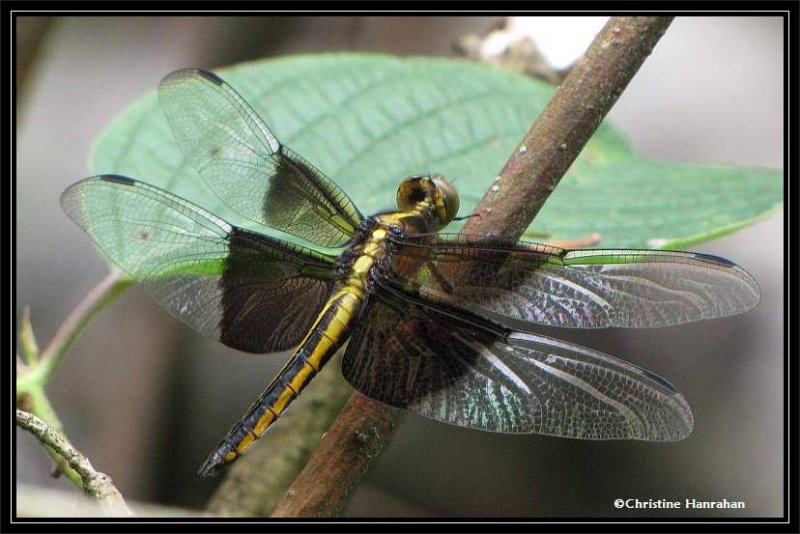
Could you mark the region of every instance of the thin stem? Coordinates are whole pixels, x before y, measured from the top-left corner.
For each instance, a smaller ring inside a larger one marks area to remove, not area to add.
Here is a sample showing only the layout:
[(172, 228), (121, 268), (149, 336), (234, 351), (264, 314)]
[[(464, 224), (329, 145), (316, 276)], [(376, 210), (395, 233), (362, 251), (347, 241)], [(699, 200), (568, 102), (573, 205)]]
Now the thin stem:
[(32, 328), (30, 320), (30, 308), (25, 306), (21, 322), (19, 338), (24, 360), (28, 367), (35, 367), (39, 362), (39, 349)]
[(16, 409), (16, 422), (18, 426), (31, 433), (47, 448), (58, 453), (81, 478), (84, 491), (89, 495), (97, 499), (103, 506), (107, 515), (120, 516), (129, 516), (134, 515), (126, 504), (122, 496), (106, 474), (96, 471), (88, 460), (70, 444), (66, 438), (35, 415)]
[[(123, 278), (120, 270), (114, 270), (89, 292), (61, 325), (41, 357), (38, 349), (30, 322), (29, 312), (27, 308), (23, 314), (20, 331), (20, 340), (27, 366), (17, 365), (16, 389), (17, 401), (38, 418), (54, 432), (63, 435), (63, 427), (44, 390), (57, 369), (68, 349), (95, 314), (131, 285), (131, 281)], [(64, 458), (58, 451), (45, 443), (45, 449), (57, 464), (56, 471), (62, 473), (78, 487), (86, 491), (85, 480)]]
[(16, 385), (18, 395), (30, 392), (34, 387), (42, 387), (48, 383), (60, 365), (67, 351), (93, 317), (97, 313), (132, 284), (132, 280), (123, 277), (123, 273), (116, 269), (110, 272), (98, 285), (94, 287), (72, 311), (59, 328), (43, 353), (37, 366), (32, 367), (30, 372), (23, 376), (18, 377)]
[[(610, 20), (593, 42), (582, 59), (576, 64), (511, 156), (493, 186), (484, 196), (475, 211), (482, 216), (469, 218), (462, 233), (483, 235), (491, 231), (496, 234), (519, 237), (537, 214), (561, 178), (671, 23), (673, 17), (615, 17)], [(312, 456), (304, 470), (289, 489), (289, 497), (279, 504), (276, 513), (282, 516), (331, 516), (340, 512), (356, 484), (388, 440), (383, 430), (373, 446), (355, 446), (354, 454), (340, 456), (339, 451), (352, 449), (360, 440), (353, 437), (373, 435), (374, 429), (392, 429), (400, 412), (356, 393)], [(330, 497), (322, 501), (297, 497), (312, 494)]]

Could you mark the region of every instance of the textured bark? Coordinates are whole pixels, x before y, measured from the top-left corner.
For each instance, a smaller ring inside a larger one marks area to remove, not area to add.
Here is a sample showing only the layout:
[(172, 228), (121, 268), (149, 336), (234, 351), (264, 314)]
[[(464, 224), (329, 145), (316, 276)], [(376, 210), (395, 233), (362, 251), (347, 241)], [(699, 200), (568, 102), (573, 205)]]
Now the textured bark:
[(329, 430), (324, 439), (303, 470), (292, 484), (285, 499), (280, 502), (271, 517), (329, 517), (338, 515), (346, 504), (359, 479), (368, 471), (372, 462), (386, 446), (395, 423), (402, 412), (389, 406), (372, 400), (358, 393), (354, 393), (349, 402)]
[(81, 477), (83, 492), (97, 500), (104, 515), (125, 517), (134, 515), (113, 483), (110, 477), (104, 473), (96, 471), (86, 457), (73, 447), (69, 440), (51, 427), (45, 422), (33, 414), (16, 409), (16, 424), (20, 427), (31, 433), (45, 446), (66, 460), (70, 468), (74, 470)]

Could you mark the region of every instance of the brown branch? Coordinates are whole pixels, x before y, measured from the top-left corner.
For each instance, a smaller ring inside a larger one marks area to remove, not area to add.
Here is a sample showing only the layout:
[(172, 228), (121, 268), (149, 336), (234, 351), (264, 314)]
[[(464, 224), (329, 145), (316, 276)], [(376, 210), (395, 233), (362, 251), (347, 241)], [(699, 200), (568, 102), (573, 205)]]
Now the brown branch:
[[(531, 222), (555, 187), (672, 21), (672, 17), (615, 17), (610, 20), (593, 42), (582, 59), (576, 64), (511, 156), (495, 182), (475, 209), (481, 217), (472, 217), (464, 227), (463, 233), (482, 235), (489, 233), (519, 237)], [(277, 506), (275, 514), (282, 516), (333, 516), (344, 508), (347, 497), (388, 440), (388, 433), (402, 412), (355, 393), (309, 461), (305, 469), (290, 487), (288, 497)]]
[(116, 488), (108, 475), (95, 470), (87, 458), (71, 445), (67, 439), (33, 414), (16, 409), (16, 425), (31, 433), (46, 447), (58, 453), (81, 477), (84, 492), (93, 497), (101, 504), (106, 515), (111, 516), (132, 516), (133, 514), (126, 504), (122, 496)]
[(355, 484), (369, 469), (373, 460), (378, 457), (387, 444), (393, 428), (402, 412), (389, 406), (372, 400), (358, 393), (353, 393), (348, 403), (324, 437), (320, 446), (291, 485), (285, 499), (279, 502), (271, 517), (331, 517), (339, 514), (348, 501)]

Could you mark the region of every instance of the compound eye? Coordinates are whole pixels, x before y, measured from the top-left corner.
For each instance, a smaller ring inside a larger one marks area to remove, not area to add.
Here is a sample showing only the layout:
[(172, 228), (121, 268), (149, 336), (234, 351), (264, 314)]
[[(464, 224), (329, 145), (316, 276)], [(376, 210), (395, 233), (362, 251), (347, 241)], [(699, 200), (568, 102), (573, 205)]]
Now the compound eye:
[(441, 177), (434, 177), (433, 181), (438, 191), (440, 199), (444, 206), (444, 213), (438, 214), (443, 226), (453, 220), (457, 216), (460, 206), (460, 199), (456, 190), (452, 184)]
[(428, 176), (411, 176), (403, 181), (398, 188), (396, 198), (398, 209), (405, 210), (412, 208), (418, 203), (429, 197), (433, 184)]

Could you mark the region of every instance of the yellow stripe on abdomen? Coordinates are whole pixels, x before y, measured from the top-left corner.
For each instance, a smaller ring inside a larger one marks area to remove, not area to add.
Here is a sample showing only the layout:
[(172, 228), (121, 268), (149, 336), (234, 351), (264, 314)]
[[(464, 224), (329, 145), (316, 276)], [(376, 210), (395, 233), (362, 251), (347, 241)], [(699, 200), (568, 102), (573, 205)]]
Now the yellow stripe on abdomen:
[(364, 291), (360, 285), (345, 285), (329, 299), (309, 333), (284, 367), (248, 411), (244, 418), (232, 428), (225, 439), (212, 454), (201, 469), (201, 474), (207, 476), (216, 472), (221, 466), (234, 460), (242, 453), (274, 423), (318, 372), (344, 343), (349, 336), (353, 321), (364, 299)]

